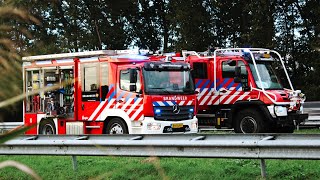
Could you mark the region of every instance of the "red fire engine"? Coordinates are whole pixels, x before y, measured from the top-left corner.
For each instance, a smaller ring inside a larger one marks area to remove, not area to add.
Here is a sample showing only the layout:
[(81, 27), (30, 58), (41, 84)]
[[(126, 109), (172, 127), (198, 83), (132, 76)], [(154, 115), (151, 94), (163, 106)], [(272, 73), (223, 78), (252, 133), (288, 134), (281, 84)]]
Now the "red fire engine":
[(289, 133), (293, 132), (296, 125), (308, 118), (308, 114), (303, 114), (303, 105), (305, 98), (303, 94), (298, 90), (294, 90), (285, 66), (283, 61), (279, 53), (273, 50), (256, 48), (230, 48), (226, 49), (217, 49), (213, 52), (208, 51), (206, 55), (190, 51), (182, 52), (193, 69), (193, 76), (196, 88), (198, 92), (198, 112), (197, 116), (200, 124), (213, 125), (219, 128), (223, 127), (234, 128), (235, 132), (242, 133), (257, 133), (266, 132)]
[[(195, 133), (198, 131), (196, 114), (196, 97), (190, 73), (190, 65), (184, 62), (177, 62), (151, 61), (149, 57), (137, 54), (132, 54), (132, 50), (104, 50), (87, 52), (57, 54), (23, 57), (24, 90), (27, 96), (24, 102), (24, 123), (28, 126), (35, 126), (25, 134), (147, 134), (172, 133), (178, 132)], [(45, 90), (48, 86), (50, 90)]]

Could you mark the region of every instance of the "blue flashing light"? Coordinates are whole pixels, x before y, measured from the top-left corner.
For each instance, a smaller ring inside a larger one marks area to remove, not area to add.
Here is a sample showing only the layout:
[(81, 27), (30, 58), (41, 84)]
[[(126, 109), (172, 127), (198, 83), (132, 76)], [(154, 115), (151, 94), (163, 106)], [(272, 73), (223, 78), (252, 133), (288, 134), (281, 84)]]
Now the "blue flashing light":
[(159, 109), (155, 109), (155, 114), (160, 114), (161, 112), (161, 110)]
[(194, 109), (192, 108), (188, 110), (190, 111), (188, 112), (194, 112)]

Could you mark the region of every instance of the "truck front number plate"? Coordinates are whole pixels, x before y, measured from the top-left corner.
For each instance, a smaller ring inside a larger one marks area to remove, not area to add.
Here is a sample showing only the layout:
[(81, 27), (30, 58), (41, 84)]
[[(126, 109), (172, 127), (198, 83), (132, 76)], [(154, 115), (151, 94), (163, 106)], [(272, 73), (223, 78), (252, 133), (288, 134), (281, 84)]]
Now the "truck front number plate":
[(182, 128), (183, 127), (183, 123), (174, 123), (176, 124), (171, 124), (171, 127), (174, 128)]

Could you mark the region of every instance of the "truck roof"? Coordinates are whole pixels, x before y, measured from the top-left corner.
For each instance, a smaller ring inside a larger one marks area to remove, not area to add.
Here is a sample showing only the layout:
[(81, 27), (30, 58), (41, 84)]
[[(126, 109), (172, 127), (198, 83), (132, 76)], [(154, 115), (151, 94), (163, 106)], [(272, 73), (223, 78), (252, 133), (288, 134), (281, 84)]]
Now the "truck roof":
[(64, 59), (81, 58), (89, 58), (93, 57), (102, 58), (107, 58), (110, 60), (115, 59), (119, 60), (120, 59), (124, 59), (141, 60), (146, 59), (148, 58), (143, 58), (143, 56), (139, 55), (140, 52), (136, 50), (99, 50), (97, 51), (90, 51), (71, 53), (66, 53), (52, 54), (44, 55), (30, 56), (24, 57), (23, 56), (22, 61), (29, 62), (37, 61), (54, 60)]

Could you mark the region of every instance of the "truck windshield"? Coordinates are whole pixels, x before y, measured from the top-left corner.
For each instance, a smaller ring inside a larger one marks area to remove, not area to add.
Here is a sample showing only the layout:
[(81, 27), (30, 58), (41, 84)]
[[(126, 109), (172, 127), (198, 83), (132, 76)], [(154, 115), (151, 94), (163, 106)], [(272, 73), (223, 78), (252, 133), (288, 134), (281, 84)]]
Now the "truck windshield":
[[(278, 78), (273, 68), (272, 67), (271, 62), (256, 62), (257, 64), (257, 70), (255, 68), (253, 63), (250, 63), (249, 65), (256, 84), (258, 88), (271, 89), (283, 89), (283, 87)], [(259, 80), (257, 73), (258, 70), (259, 73), (261, 78), (261, 83)]]
[(145, 85), (145, 90), (146, 94), (194, 94), (194, 85), (192, 80), (190, 76), (190, 72), (188, 71), (159, 71), (155, 70), (151, 71), (143, 70), (144, 79)]

